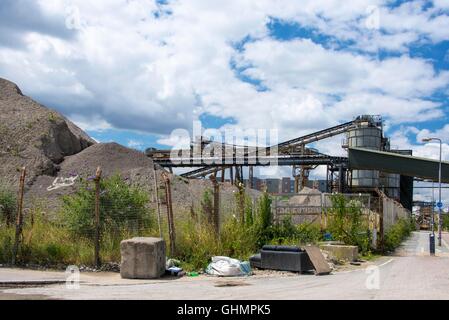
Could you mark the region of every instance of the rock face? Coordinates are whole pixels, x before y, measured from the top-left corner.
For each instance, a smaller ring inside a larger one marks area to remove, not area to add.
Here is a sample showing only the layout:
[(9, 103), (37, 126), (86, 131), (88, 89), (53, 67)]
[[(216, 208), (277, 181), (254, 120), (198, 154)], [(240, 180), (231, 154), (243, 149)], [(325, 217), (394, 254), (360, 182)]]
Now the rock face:
[(27, 185), (32, 184), (36, 177), (43, 174), (52, 175), (56, 174), (64, 157), (75, 154), (95, 143), (92, 139), (73, 123), (60, 114), (43, 106), (22, 94), (21, 90), (12, 82), (0, 78), (0, 160), (2, 164), (0, 168), (0, 181), (7, 184), (16, 184), (18, 179), (17, 168), (27, 165)]
[(123, 240), (120, 245), (121, 253), (121, 263), (120, 272), (122, 278), (133, 279), (146, 279), (159, 278), (165, 273), (166, 253), (166, 248), (165, 241), (159, 238), (152, 238), (138, 237), (127, 240)]

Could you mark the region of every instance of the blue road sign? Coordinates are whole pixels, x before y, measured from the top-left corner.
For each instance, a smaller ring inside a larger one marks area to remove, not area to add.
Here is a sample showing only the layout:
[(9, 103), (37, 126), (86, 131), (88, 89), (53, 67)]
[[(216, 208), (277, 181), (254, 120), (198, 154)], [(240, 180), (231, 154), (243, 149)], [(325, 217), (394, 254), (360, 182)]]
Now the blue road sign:
[(439, 208), (442, 208), (443, 207), (443, 203), (441, 202), (437, 202), (436, 206)]

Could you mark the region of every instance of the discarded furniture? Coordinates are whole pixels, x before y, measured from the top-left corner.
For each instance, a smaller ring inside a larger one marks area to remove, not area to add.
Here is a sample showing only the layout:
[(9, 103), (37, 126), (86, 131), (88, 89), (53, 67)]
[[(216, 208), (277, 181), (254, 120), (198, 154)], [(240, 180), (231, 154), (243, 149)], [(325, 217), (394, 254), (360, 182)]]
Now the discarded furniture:
[(332, 271), (329, 265), (318, 247), (313, 245), (309, 245), (304, 247), (304, 249), (308, 256), (315, 270), (315, 274), (318, 275), (323, 275), (328, 274)]
[(120, 245), (121, 255), (121, 267), (120, 272), (122, 278), (135, 279), (145, 279), (158, 278), (165, 274), (166, 266), (166, 245), (164, 240), (160, 238), (142, 237), (138, 237), (126, 240), (123, 240)]
[(260, 252), (260, 254), (255, 255), (250, 258), (250, 263), (252, 267), (275, 270), (285, 271), (302, 272), (313, 270), (313, 266), (306, 252), (300, 248), (295, 246), (283, 246), (265, 245)]
[(261, 255), (262, 254), (258, 253), (249, 258), (250, 265), (253, 269), (254, 268), (262, 269), (261, 260)]

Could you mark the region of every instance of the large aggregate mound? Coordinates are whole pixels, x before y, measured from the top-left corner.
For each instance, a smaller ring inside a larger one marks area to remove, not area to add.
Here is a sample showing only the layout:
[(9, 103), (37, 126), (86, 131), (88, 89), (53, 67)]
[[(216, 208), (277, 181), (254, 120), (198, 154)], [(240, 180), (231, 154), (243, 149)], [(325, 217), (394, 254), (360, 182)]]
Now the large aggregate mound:
[[(27, 199), (30, 203), (36, 199), (46, 199), (47, 206), (57, 210), (61, 203), (61, 196), (73, 193), (79, 186), (80, 178), (85, 179), (94, 175), (97, 167), (101, 167), (103, 178), (118, 174), (130, 184), (139, 186), (148, 192), (154, 206), (154, 196), (155, 192), (154, 184), (153, 161), (142, 152), (122, 146), (116, 143), (97, 143), (77, 154), (67, 157), (60, 165), (60, 169), (56, 176), (42, 175), (38, 177), (27, 193)], [(172, 194), (175, 213), (187, 213), (194, 212), (199, 213), (201, 209), (201, 201), (206, 190), (212, 190), (213, 186), (210, 180), (189, 180), (175, 175), (169, 174), (171, 182)], [(220, 187), (220, 198), (221, 208), (228, 213), (235, 213), (235, 195), (237, 188), (229, 183), (222, 183)], [(156, 165), (158, 186), (163, 186), (162, 175), (163, 169)], [(247, 190), (254, 199), (260, 194), (254, 190)]]
[[(57, 211), (61, 204), (61, 196), (74, 193), (79, 188), (81, 179), (94, 175), (98, 165), (102, 168), (103, 177), (119, 174), (132, 185), (138, 185), (148, 192), (155, 206), (155, 196), (153, 162), (142, 152), (114, 143), (97, 143), (79, 128), (62, 115), (24, 96), (18, 86), (11, 82), (0, 78), (0, 183), (9, 185), (16, 190), (18, 183), (19, 175), (18, 168), (27, 166), (27, 183), (25, 191), (25, 207), (44, 204), (49, 212)], [(213, 188), (210, 180), (189, 180), (170, 174), (172, 183), (172, 196), (175, 213), (188, 212), (199, 212), (205, 191)], [(235, 194), (237, 188), (228, 183), (221, 184), (220, 200), (223, 210), (230, 214), (235, 213)], [(159, 185), (162, 185), (162, 169), (157, 165), (157, 176)], [(249, 193), (254, 198), (258, 196), (258, 192), (250, 189)]]
[(103, 175), (108, 176), (118, 173), (126, 175), (132, 170), (138, 168), (143, 168), (152, 169), (153, 164), (152, 160), (143, 153), (137, 150), (128, 148), (113, 142), (111, 143), (100, 143), (93, 145), (79, 153), (65, 158), (65, 159), (61, 164), (60, 174), (65, 175), (73, 174), (90, 175), (94, 174), (97, 166), (101, 166)]
[(36, 198), (40, 199), (44, 198), (51, 203), (51, 206), (57, 208), (60, 203), (60, 196), (73, 193), (79, 187), (81, 179), (87, 179), (95, 174), (97, 167), (101, 167), (102, 171), (102, 177), (105, 178), (118, 174), (125, 179), (131, 184), (140, 185), (149, 191), (152, 187), (153, 181), (153, 161), (142, 152), (125, 147), (116, 143), (97, 143), (74, 155), (68, 156), (60, 163), (58, 172), (54, 175), (42, 175), (37, 178), (27, 193), (27, 198), (30, 199)]
[(17, 183), (18, 177), (17, 169), (23, 166), (27, 166), (27, 184), (31, 185), (38, 175), (47, 174), (52, 175), (57, 172), (59, 163), (63, 161), (64, 157), (75, 154), (95, 143), (92, 139), (73, 123), (57, 112), (49, 109), (28, 97), (23, 95), (18, 86), (7, 80), (0, 78), (0, 179), (2, 183), (13, 185)]

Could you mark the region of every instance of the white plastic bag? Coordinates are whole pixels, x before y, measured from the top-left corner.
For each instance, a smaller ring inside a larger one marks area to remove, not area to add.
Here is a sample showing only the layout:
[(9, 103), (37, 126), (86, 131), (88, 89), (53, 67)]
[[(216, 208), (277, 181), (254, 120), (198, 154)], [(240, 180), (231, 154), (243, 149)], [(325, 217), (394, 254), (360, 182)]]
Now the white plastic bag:
[(242, 263), (238, 260), (223, 256), (212, 256), (212, 262), (207, 266), (206, 273), (210, 275), (223, 276), (243, 276), (249, 274), (247, 266), (245, 264), (245, 268), (242, 268)]

